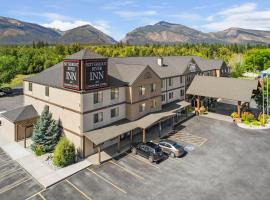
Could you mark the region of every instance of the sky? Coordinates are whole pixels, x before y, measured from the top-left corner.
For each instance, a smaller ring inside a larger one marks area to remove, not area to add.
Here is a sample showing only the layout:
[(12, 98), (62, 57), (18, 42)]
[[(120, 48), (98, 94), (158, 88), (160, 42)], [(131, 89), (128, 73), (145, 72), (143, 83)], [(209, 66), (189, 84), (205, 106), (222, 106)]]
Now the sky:
[(231, 27), (236, 27), (261, 30), (266, 30), (270, 31), (270, 0), (258, 0), (254, 1), (236, 0), (142, 0), (115, 0), (111, 1), (107, 0), (0, 0), (0, 16), (13, 18), (28, 22), (36, 23), (47, 27), (56, 28), (63, 31), (77, 27), (82, 25), (89, 24), (118, 40), (122, 39), (127, 33), (138, 27), (156, 23), (160, 21), (165, 21), (173, 23), (182, 24), (204, 32), (221, 31)]

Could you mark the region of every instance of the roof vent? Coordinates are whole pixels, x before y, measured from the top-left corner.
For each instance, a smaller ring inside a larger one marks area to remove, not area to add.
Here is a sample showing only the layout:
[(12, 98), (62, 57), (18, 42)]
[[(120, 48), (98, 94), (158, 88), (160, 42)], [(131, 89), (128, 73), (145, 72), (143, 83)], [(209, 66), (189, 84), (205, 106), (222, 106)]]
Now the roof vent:
[(162, 67), (164, 66), (163, 59), (162, 57), (159, 57), (157, 60), (158, 65)]

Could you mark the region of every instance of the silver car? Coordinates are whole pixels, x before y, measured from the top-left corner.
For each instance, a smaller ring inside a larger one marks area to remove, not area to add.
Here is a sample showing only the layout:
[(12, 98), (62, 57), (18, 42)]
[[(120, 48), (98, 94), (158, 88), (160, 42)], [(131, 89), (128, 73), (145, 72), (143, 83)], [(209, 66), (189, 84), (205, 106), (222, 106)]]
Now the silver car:
[(163, 141), (159, 142), (159, 145), (164, 153), (168, 154), (171, 157), (179, 157), (183, 156), (186, 152), (183, 147), (183, 146), (180, 145), (173, 141), (169, 140), (161, 140)]

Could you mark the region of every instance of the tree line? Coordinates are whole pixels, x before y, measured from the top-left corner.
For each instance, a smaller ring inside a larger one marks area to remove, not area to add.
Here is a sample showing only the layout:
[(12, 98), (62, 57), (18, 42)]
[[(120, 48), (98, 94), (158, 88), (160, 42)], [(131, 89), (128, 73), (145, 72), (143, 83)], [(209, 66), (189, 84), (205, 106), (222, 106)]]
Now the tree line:
[(233, 76), (237, 77), (242, 75), (243, 72), (248, 71), (254, 72), (257, 70), (262, 70), (270, 67), (270, 46), (263, 46), (241, 45), (233, 44), (229, 45), (219, 44), (188, 44), (166, 45), (125, 45), (121, 43), (113, 45), (94, 46), (90, 45), (70, 44), (72, 45), (50, 45), (41, 41), (27, 46), (4, 46), (0, 47), (0, 85), (4, 83), (8, 83), (18, 74), (29, 74), (38, 73), (62, 61), (65, 56), (72, 54), (84, 48), (87, 48), (106, 57), (116, 57), (139, 56), (200, 56), (209, 59), (222, 59), (232, 68)]

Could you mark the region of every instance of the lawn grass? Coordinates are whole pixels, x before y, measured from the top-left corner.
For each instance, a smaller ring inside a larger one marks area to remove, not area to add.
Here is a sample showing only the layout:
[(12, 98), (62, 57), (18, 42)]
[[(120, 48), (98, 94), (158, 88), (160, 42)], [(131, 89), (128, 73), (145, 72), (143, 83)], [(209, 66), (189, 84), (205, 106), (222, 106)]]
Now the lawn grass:
[(7, 84), (3, 84), (2, 87), (9, 87), (13, 88), (15, 87), (22, 86), (23, 80), (23, 79), (33, 76), (34, 74), (27, 75), (19, 74), (17, 75), (16, 75), (14, 79), (13, 78), (11, 82)]

